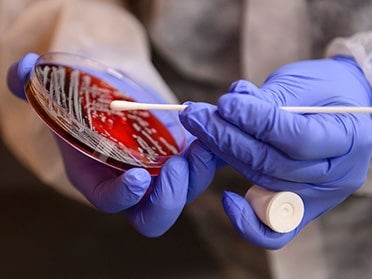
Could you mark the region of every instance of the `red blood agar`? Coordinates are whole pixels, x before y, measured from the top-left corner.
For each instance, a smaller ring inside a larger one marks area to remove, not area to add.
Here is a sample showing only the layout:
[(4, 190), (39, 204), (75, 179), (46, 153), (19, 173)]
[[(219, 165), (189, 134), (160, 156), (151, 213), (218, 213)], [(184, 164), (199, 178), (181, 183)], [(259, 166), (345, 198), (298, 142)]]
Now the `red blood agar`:
[[(168, 128), (156, 117), (151, 112), (142, 110), (116, 111), (110, 109), (110, 103), (114, 100), (136, 101), (118, 90), (114, 86), (84, 70), (62, 65), (47, 63), (36, 65), (34, 74), (26, 88), (26, 93), (29, 101), (36, 111), (51, 129), (77, 149), (101, 161), (121, 170), (127, 169), (134, 166), (147, 168), (151, 174), (155, 175), (159, 173), (161, 167), (169, 157), (180, 152), (180, 148)], [(35, 79), (42, 84), (42, 92), (35, 84)]]

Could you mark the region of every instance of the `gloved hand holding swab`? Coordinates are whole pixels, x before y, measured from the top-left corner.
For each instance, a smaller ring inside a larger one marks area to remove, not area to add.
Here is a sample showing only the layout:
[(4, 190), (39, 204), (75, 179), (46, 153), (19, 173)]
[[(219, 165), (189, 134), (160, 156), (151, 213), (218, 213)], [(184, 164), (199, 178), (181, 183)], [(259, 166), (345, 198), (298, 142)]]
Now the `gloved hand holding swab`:
[[(304, 213), (304, 207), (301, 197), (292, 192), (276, 192), (270, 191), (256, 185), (250, 188), (245, 197), (251, 204), (260, 220), (275, 231), (283, 233), (291, 231), (297, 227), (301, 221)], [(279, 108), (290, 112), (301, 113), (372, 113), (372, 107), (334, 106), (296, 106), (290, 107), (288, 106)], [(160, 104), (142, 103), (116, 100), (110, 103), (110, 108), (114, 110), (183, 110), (187, 108), (187, 105), (179, 104)]]
[[(284, 233), (294, 230), (300, 223), (304, 214), (304, 206), (301, 198), (297, 194), (288, 191), (278, 192), (270, 191), (256, 185), (254, 185), (246, 193), (245, 197), (250, 203), (257, 215), (259, 219), (273, 230), (277, 232)], [(183, 110), (187, 108), (187, 105), (173, 104), (159, 104), (141, 103), (118, 100), (111, 101), (110, 108), (114, 110)]]

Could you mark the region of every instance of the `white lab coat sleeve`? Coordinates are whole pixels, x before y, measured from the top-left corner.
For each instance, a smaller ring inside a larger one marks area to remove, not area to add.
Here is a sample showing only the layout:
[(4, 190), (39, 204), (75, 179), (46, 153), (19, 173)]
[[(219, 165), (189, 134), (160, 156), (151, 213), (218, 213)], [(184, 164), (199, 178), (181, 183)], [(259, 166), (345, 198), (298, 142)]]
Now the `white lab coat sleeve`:
[(27, 103), (14, 97), (9, 91), (6, 85), (6, 74), (10, 65), (27, 53), (32, 52), (40, 54), (50, 51), (65, 51), (84, 55), (126, 72), (135, 79), (150, 86), (171, 103), (176, 101), (171, 92), (151, 63), (147, 38), (145, 30), (139, 22), (131, 13), (127, 11), (122, 1), (108, 0), (0, 0), (0, 123), (2, 139), (14, 156), (18, 159), (44, 183), (54, 187), (58, 192), (79, 200), (85, 200), (79, 192), (69, 183), (63, 168), (63, 163), (53, 136), (48, 129), (39, 119)]
[[(350, 55), (354, 57), (357, 62), (360, 66), (371, 86), (372, 86), (372, 31), (367, 31), (358, 33), (350, 37), (336, 38), (330, 43), (326, 50), (326, 57), (331, 57), (337, 55)], [(358, 194), (367, 195), (372, 197), (372, 167), (370, 163), (369, 170), (366, 181), (362, 187), (355, 193)]]
[(337, 38), (332, 41), (328, 47), (326, 51), (326, 56), (329, 57), (337, 55), (350, 55), (354, 57), (362, 69), (368, 81), (372, 86), (372, 31), (368, 31), (364, 32), (361, 32), (347, 38)]

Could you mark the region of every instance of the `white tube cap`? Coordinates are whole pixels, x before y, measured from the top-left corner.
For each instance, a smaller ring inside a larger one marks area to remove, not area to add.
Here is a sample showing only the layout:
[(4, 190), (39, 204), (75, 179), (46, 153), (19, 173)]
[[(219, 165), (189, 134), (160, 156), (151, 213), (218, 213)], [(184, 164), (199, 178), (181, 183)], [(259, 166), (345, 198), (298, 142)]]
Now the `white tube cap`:
[(250, 203), (259, 219), (273, 230), (280, 233), (286, 233), (295, 229), (301, 223), (304, 213), (304, 205), (302, 199), (295, 193), (286, 191), (282, 192), (276, 192), (270, 191), (256, 185), (253, 185), (247, 192), (245, 197)]

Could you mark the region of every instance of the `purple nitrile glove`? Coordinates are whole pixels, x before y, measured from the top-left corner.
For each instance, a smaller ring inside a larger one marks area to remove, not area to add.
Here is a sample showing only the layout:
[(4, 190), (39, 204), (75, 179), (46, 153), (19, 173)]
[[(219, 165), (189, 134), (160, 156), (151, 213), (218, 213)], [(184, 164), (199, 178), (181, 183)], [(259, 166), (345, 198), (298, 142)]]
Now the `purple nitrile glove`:
[[(192, 200), (202, 193), (209, 184), (214, 174), (214, 155), (197, 144), (192, 144), (187, 148), (191, 151), (189, 155), (181, 156), (173, 156), (165, 163), (158, 177), (151, 177), (148, 171), (142, 168), (134, 168), (121, 172), (83, 154), (56, 136), (68, 176), (73, 185), (97, 208), (107, 213), (124, 212), (137, 231), (146, 236), (153, 237), (162, 235), (175, 223), (186, 203)], [(25, 56), (10, 67), (7, 80), (9, 89), (19, 97), (25, 99), (24, 86), (28, 79), (38, 55), (31, 53)], [(197, 177), (202, 177), (201, 181)]]
[(310, 60), (294, 63), (281, 67), (271, 75), (260, 88), (247, 81), (241, 80), (232, 85), (228, 94), (223, 95), (216, 106), (200, 103), (190, 103), (187, 109), (180, 114), (181, 121), (187, 129), (214, 153), (241, 173), (253, 183), (273, 191), (292, 191), (301, 196), (304, 202), (305, 212), (303, 220), (294, 231), (282, 234), (273, 231), (259, 221), (247, 200), (235, 193), (225, 192), (223, 198), (224, 209), (231, 221), (243, 238), (257, 245), (271, 249), (279, 248), (292, 240), (299, 231), (311, 221), (339, 204), (360, 187), (365, 180), (372, 150), (372, 123), (371, 116), (367, 114), (304, 114), (287, 112), (278, 107), (283, 106), (371, 106), (371, 88), (360, 68), (353, 59), (346, 57), (335, 57), (331, 59)]

